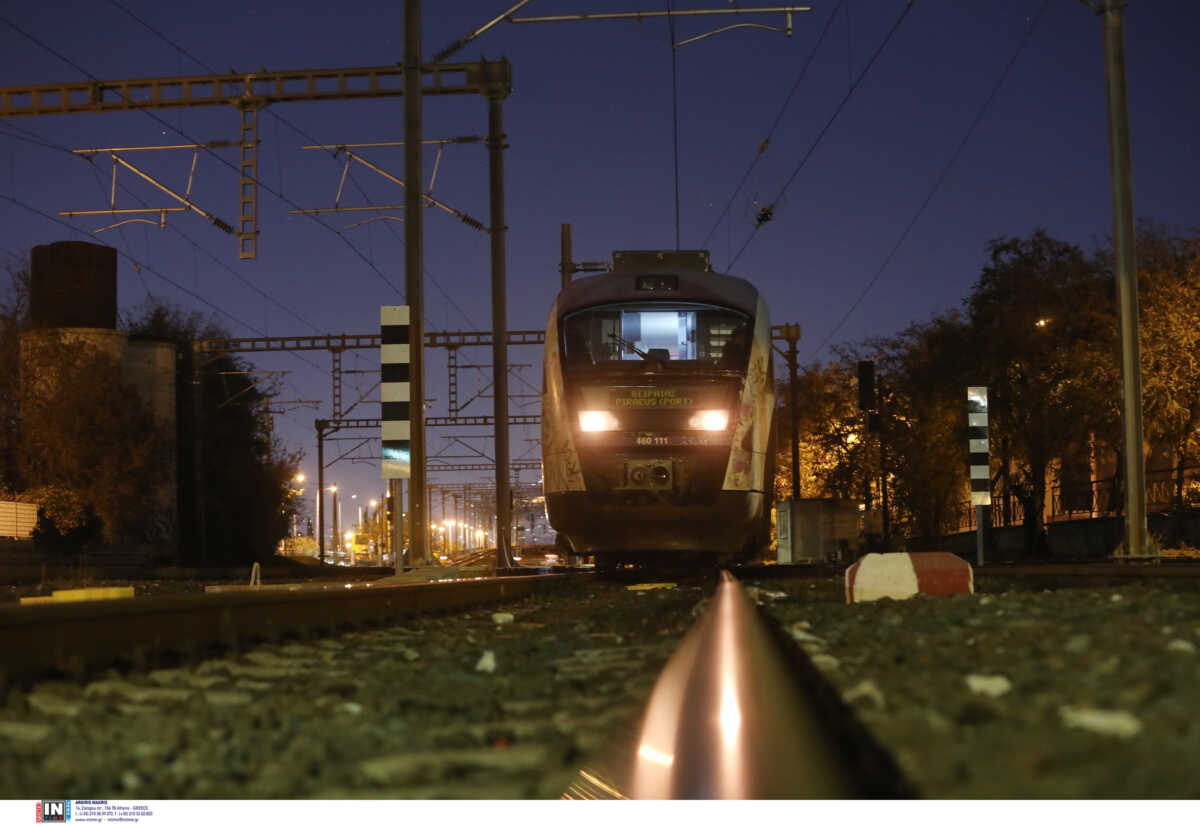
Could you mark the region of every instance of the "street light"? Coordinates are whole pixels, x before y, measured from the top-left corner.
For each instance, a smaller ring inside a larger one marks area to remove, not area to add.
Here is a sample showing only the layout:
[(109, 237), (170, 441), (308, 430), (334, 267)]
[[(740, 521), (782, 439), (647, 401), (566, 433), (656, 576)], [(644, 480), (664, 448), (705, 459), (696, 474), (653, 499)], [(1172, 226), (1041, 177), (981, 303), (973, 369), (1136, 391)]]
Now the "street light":
[[(298, 509), (298, 504), (293, 504), (293, 510), (292, 539), (298, 537), (298, 524), (297, 522), (298, 514), (296, 510)], [(305, 479), (305, 475), (301, 473), (297, 473), (291, 481), (292, 484), (298, 485), (303, 483)], [(304, 490), (303, 488), (293, 490), (289, 490), (290, 495), (298, 497), (303, 494)]]

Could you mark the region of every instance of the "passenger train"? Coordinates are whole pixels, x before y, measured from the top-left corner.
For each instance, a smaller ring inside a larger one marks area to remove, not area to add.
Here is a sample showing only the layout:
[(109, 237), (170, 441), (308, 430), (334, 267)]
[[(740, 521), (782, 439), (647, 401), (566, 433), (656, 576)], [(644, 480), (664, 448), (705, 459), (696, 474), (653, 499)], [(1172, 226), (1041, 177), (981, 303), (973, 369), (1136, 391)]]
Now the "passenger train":
[(542, 417), (543, 479), (548, 518), (568, 556), (594, 556), (598, 570), (622, 564), (749, 555), (768, 544), (774, 468), (772, 419), (775, 402), (770, 324), (764, 299), (747, 280), (713, 272), (706, 251), (614, 252), (611, 271), (575, 280), (560, 292), (550, 310), (545, 341)]

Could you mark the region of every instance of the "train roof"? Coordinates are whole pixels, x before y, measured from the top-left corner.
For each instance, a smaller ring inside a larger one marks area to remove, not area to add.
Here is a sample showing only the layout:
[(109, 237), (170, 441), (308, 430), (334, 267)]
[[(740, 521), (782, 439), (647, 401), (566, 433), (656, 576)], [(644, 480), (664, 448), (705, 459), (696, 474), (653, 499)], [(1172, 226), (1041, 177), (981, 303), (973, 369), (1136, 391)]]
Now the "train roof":
[(711, 271), (707, 252), (687, 251), (663, 252), (614, 252), (614, 271), (580, 278), (573, 281), (559, 293), (558, 310), (560, 315), (592, 306), (630, 301), (695, 302), (726, 306), (754, 315), (760, 293), (751, 283), (741, 278)]

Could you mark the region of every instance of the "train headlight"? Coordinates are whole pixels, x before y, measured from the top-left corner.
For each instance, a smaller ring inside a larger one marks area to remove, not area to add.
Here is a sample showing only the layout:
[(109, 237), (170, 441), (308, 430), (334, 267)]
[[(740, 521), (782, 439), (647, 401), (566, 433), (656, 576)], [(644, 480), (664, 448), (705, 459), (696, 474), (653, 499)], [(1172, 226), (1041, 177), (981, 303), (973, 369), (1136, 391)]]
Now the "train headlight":
[(619, 422), (614, 414), (606, 410), (586, 410), (579, 413), (579, 421), (581, 430), (585, 432), (613, 431), (619, 429)]
[(688, 422), (689, 428), (710, 431), (722, 431), (727, 428), (729, 416), (726, 410), (701, 410), (692, 415)]

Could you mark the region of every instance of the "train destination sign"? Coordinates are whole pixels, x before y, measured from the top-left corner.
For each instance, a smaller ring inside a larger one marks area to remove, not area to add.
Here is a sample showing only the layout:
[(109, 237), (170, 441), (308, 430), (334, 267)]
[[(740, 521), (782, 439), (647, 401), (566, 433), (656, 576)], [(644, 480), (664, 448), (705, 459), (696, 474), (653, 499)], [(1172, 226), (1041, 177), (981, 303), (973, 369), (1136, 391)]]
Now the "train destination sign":
[(696, 405), (696, 399), (687, 392), (681, 392), (675, 388), (665, 387), (634, 388), (614, 390), (612, 396), (614, 407), (621, 408), (661, 409), (682, 408), (689, 408)]

